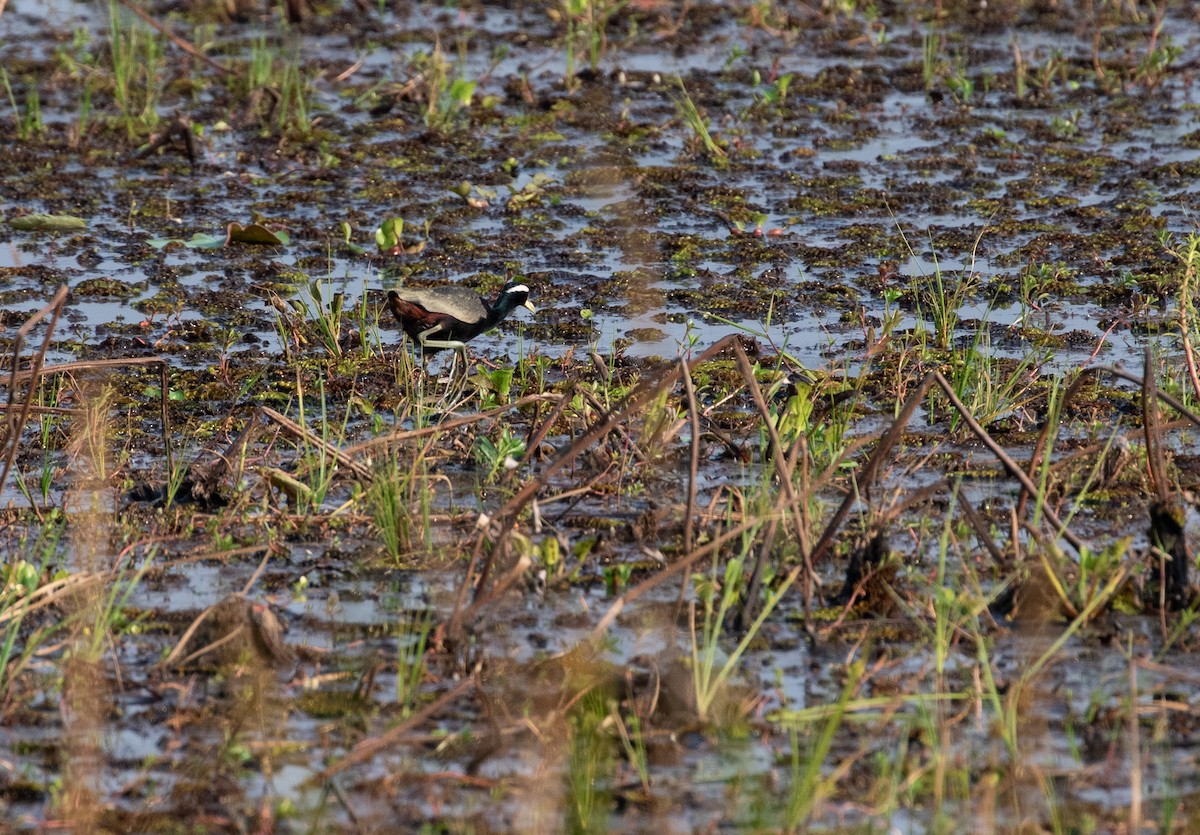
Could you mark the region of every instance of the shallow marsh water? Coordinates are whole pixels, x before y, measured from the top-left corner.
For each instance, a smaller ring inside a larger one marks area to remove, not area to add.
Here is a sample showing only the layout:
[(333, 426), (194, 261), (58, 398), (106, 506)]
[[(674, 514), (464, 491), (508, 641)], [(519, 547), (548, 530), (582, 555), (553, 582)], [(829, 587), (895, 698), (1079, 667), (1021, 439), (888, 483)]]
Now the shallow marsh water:
[[(18, 438), (16, 475), (3, 485), (6, 581), (21, 558), (40, 569), (41, 583), (95, 571), (130, 595), (97, 616), (85, 594), (28, 614), (15, 643), (38, 651), (3, 684), (0, 824), (21, 830), (59, 822), (114, 831), (647, 831), (1119, 831), (1135, 822), (1182, 830), (1198, 812), (1194, 631), (1180, 613), (1156, 614), (1145, 560), (1149, 486), (1137, 450), (1099, 497), (1081, 498), (1070, 524), (1100, 552), (1119, 549), (1138, 584), (1055, 645), (1078, 613), (992, 612), (1004, 588), (1050, 584), (1035, 553), (1058, 566), (1074, 605), (1088, 600), (1089, 575), (1013, 522), (1016, 485), (933, 397), (819, 571), (825, 588), (808, 606), (793, 589), (770, 617), (704, 721), (696, 713), (689, 607), (729, 581), (701, 563), (626, 607), (598, 646), (588, 638), (617, 595), (687, 555), (681, 545), (690, 435), (681, 388), (670, 388), (668, 421), (648, 407), (623, 422), (629, 433), (546, 480), (537, 514), (521, 514), (514, 551), (533, 563), (526, 577), (475, 615), (463, 642), (429, 653), (408, 704), (401, 695), (410, 649), (454, 611), (478, 533), (473, 526), (605, 417), (636, 382), (742, 328), (777, 416), (813, 385), (812, 478), (851, 440), (882, 431), (926, 370), (944, 369), (975, 414), (1018, 460), (1029, 461), (1061, 378), (1090, 363), (1139, 367), (1149, 343), (1160, 387), (1190, 400), (1181, 358), (1185, 237), (1196, 231), (1200, 22), (1190, 5), (1089, 2), (614, 4), (594, 72), (581, 34), (574, 43), (578, 75), (566, 75), (568, 17), (605, 3), (323, 4), (290, 25), (279, 8), (160, 4), (145, 11), (227, 69), (223, 72), (168, 43), (119, 5), (11, 0), (0, 14), (0, 60), (12, 94), (0, 102), (0, 212), (8, 220), (35, 213), (79, 216), (87, 229), (55, 234), (0, 227), (0, 302), (5, 340), (64, 283), (73, 290), (46, 360), (163, 357), (170, 365), (172, 450), (179, 461), (213, 461), (259, 406), (273, 406), (343, 448), (437, 421), (442, 407), (418, 400), (439, 385), (402, 361), (399, 330), (377, 307), (389, 286), (455, 281), (493, 291), (510, 269), (527, 277), (540, 309), (471, 344), (484, 370), (516, 366), (511, 398), (584, 386), (599, 403), (574, 406), (508, 479), (484, 477), (480, 438), (529, 437), (548, 413), (532, 406), (401, 446), (401, 472), (418, 472), (410, 543), (399, 558), (387, 554), (363, 484), (342, 474), (324, 483), (312, 438), (258, 437), (221, 489), (227, 508), (161, 510), (129, 490), (167, 480), (154, 369), (107, 368), (47, 379), (41, 403), (80, 410), (99, 401), (103, 444), (87, 446), (84, 417), (35, 419)], [(761, 418), (726, 359), (695, 371), (707, 422), (697, 482), (702, 539), (769, 509), (778, 492)], [(281, 669), (183, 670), (157, 665), (201, 611), (245, 587), (286, 625), (294, 659)], [(1056, 459), (1141, 423), (1133, 388), (1104, 383), (1063, 419)], [(859, 537), (885, 528), (894, 604), (832, 605)], [(262, 222), (291, 236), (285, 246), (186, 247), (235, 223)], [(473, 676), (474, 688), (358, 762), (344, 758)], [(1160, 441), (1171, 453), (1173, 488), (1196, 490), (1195, 433), (1174, 429)], [(808, 501), (815, 537), (865, 458), (861, 451)], [(981, 508), (1000, 547), (1029, 559), (1000, 566), (964, 522), (962, 500)], [(113, 38), (134, 51), (131, 103), (121, 110)], [(378, 252), (374, 230), (392, 216), (405, 220), (401, 255)], [(342, 342), (324, 342), (313, 323), (343, 293)], [(321, 487), (300, 511), (274, 471), (298, 474)], [(801, 542), (787, 534), (773, 552), (776, 582), (798, 561)], [(89, 612), (112, 638), (89, 657), (80, 634)], [(181, 134), (139, 155), (178, 116), (198, 152), (190, 160)], [(471, 385), (456, 415), (482, 412), (490, 394)], [(893, 503), (941, 484), (926, 503), (889, 515)], [(727, 625), (715, 658), (729, 657), (742, 633)], [(689, 101), (703, 114), (713, 147), (687, 119)], [(1084, 473), (1055, 494), (1069, 509)], [(361, 448), (357, 459), (381, 467), (380, 448)]]

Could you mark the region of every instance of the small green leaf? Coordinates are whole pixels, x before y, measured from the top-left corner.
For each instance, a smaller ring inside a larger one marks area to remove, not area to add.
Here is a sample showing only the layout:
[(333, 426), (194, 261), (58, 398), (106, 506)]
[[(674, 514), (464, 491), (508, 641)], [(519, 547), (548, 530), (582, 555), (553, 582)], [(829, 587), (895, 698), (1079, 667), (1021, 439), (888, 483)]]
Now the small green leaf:
[(469, 81), (462, 79), (456, 79), (451, 86), (449, 94), (452, 101), (462, 107), (469, 107), (476, 85), (476, 81)]
[(22, 558), (10, 570), (9, 582), (24, 588), (26, 594), (32, 594), (38, 587), (39, 573), (36, 567)]
[(375, 232), (377, 245), (380, 251), (387, 251), (399, 248), (401, 244), (404, 222), (402, 218), (387, 218)]
[(345, 247), (351, 254), (358, 255), (365, 255), (366, 249), (352, 241), (353, 230), (349, 223), (344, 221), (340, 223), (343, 234)]

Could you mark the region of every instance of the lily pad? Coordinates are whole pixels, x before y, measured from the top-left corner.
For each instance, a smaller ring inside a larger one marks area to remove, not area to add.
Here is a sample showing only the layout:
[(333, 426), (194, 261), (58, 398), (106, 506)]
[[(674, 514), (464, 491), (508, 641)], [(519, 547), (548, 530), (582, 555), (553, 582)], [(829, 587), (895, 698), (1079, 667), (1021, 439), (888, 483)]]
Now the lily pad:
[(260, 224), (254, 223), (243, 226), (235, 222), (228, 224), (225, 246), (233, 242), (258, 245), (286, 245), (290, 242), (290, 238), (286, 233), (273, 231)]
[(86, 229), (86, 222), (82, 219), (74, 216), (64, 215), (53, 215), (36, 213), (10, 219), (9, 224), (15, 229), (25, 231), (70, 231)]
[(228, 225), (225, 236), (219, 236), (197, 232), (188, 240), (173, 238), (150, 239), (147, 243), (157, 249), (161, 249), (174, 242), (193, 249), (218, 249), (233, 243), (272, 245), (286, 245), (290, 243), (290, 236), (281, 231), (273, 231), (260, 224), (249, 224), (244, 226), (233, 221)]
[(155, 249), (162, 249), (171, 243), (180, 244), (188, 248), (199, 249), (215, 249), (223, 247), (226, 241), (224, 237), (213, 236), (206, 233), (195, 233), (190, 240), (171, 238), (152, 239), (146, 242)]

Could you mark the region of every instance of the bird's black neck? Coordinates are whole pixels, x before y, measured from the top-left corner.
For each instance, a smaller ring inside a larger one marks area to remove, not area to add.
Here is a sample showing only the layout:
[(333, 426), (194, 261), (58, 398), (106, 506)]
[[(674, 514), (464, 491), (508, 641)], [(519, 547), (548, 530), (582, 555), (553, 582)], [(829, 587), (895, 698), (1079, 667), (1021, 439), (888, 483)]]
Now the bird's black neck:
[(488, 312), (485, 320), (489, 329), (505, 319), (508, 315), (517, 305), (515, 297), (511, 294), (502, 292), (496, 298), (491, 305), (488, 305)]

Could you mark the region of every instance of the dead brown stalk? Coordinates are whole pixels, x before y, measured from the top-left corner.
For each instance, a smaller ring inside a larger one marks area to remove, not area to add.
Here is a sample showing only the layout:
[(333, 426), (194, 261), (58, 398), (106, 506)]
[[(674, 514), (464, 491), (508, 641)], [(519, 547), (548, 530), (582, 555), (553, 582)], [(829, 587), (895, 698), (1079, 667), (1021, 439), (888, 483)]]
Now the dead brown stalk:
[(120, 0), (121, 4), (149, 25), (173, 42), (177, 47), (206, 64), (223, 75), (228, 76), (235, 75), (234, 71), (206, 55), (188, 41), (177, 35), (164, 25), (155, 20), (151, 15), (130, 0)]
[[(790, 509), (794, 531), (805, 568), (803, 588), (805, 601), (811, 600), (815, 574), (812, 567), (809, 534), (806, 523), (808, 516), (802, 505), (807, 505), (808, 495), (802, 498), (796, 494), (793, 476), (794, 455), (790, 458), (785, 452), (767, 403), (754, 374), (752, 365), (738, 341), (733, 342), (735, 360), (742, 377), (759, 413), (768, 434), (775, 471)], [(760, 567), (756, 565), (755, 576), (760, 573)]]
[[(901, 438), (910, 419), (932, 386), (937, 385), (971, 431), (999, 460), (1011, 477), (1015, 478), (1030, 495), (1038, 497), (1038, 490), (1026, 473), (988, 433), (978, 422), (956, 395), (952, 386), (938, 370), (930, 371), (904, 403), (897, 417), (859, 472), (855, 482), (864, 494), (868, 493), (884, 461)], [(850, 510), (858, 500), (858, 490), (848, 494), (830, 520), (813, 550), (811, 559), (814, 564), (829, 551), (838, 532)], [(1068, 528), (1050, 507), (1039, 499), (1041, 510), (1048, 524), (1079, 553), (1087, 545)]]
[(383, 734), (361, 741), (348, 753), (338, 761), (328, 766), (318, 775), (319, 779), (328, 781), (338, 774), (356, 764), (369, 759), (384, 750), (396, 744), (415, 729), (459, 698), (478, 686), (474, 677), (463, 680), (429, 704)]
[[(165, 359), (154, 357), (128, 358), (69, 362), (50, 366), (45, 366), (45, 357), (51, 343), (54, 331), (69, 294), (68, 288), (64, 284), (56, 293), (50, 303), (29, 317), (15, 335), (12, 350), (12, 363), (9, 381), (8, 402), (4, 404), (5, 432), (0, 446), (7, 446), (4, 468), (0, 475), (0, 486), (7, 483), (20, 443), (20, 435), (30, 416), (38, 407), (33, 406), (33, 390), (41, 378), (53, 374), (68, 374), (79, 371), (149, 365), (158, 365), (160, 370), (160, 413), (163, 444), (169, 472), (173, 471), (173, 455), (170, 440), (170, 419), (168, 407), (169, 387), (169, 367)], [(46, 333), (38, 350), (30, 360), (30, 367), (20, 369), (21, 354), (30, 331), (48, 316), (49, 320)], [(25, 397), (22, 402), (17, 401), (18, 384), (27, 383)]]
[(678, 361), (688, 405), (688, 412), (691, 425), (691, 433), (688, 485), (684, 519), (683, 547), (686, 553), (692, 550), (694, 539), (694, 523), (697, 481), (699, 468), (700, 432), (699, 413), (695, 391), (690, 372), (686, 361), (681, 357)]
[[(507, 551), (508, 540), (518, 516), (550, 479), (599, 441), (606, 437), (624, 422), (677, 382), (681, 373), (679, 365), (674, 364), (659, 375), (643, 382), (615, 409), (603, 420), (579, 437), (572, 446), (529, 481), (495, 515), (498, 532), (486, 554), (488, 530), (481, 530), (467, 568), (465, 581), (461, 584), (454, 608), (446, 630), (448, 635), (455, 636), (460, 633), (464, 621), (474, 616), (483, 597), (494, 598), (496, 590), (486, 596), (484, 590), (494, 562)], [(688, 363), (690, 369), (707, 362), (737, 343), (738, 336), (730, 335), (720, 340)], [(470, 587), (475, 587), (476, 601), (469, 609), (464, 607), (467, 592)]]
[[(5, 413), (6, 423), (4, 436), (1, 444), (7, 446), (4, 466), (0, 478), (0, 487), (6, 484), (20, 444), (20, 434), (28, 419), (33, 403), (33, 389), (42, 370), (47, 352), (57, 323), (68, 296), (68, 287), (64, 285), (59, 288), (51, 302), (31, 316), (17, 332), (14, 338), (7, 408)], [(39, 350), (33, 357), (31, 367), (26, 373), (30, 380), (25, 399), (15, 420), (17, 385), (23, 374), (19, 368), (21, 354), (25, 341), (33, 327), (48, 316), (50, 317), (45, 336)]]
[(268, 407), (260, 407), (261, 414), (278, 425), (286, 432), (298, 440), (303, 440), (312, 445), (321, 449), (327, 454), (336, 459), (339, 464), (345, 467), (358, 478), (368, 482), (372, 477), (372, 473), (367, 467), (360, 463), (347, 451), (342, 450), (327, 442), (311, 430), (299, 424), (275, 410)]

